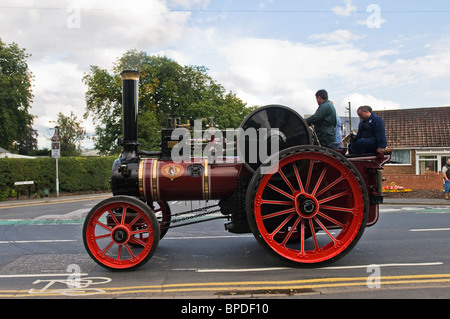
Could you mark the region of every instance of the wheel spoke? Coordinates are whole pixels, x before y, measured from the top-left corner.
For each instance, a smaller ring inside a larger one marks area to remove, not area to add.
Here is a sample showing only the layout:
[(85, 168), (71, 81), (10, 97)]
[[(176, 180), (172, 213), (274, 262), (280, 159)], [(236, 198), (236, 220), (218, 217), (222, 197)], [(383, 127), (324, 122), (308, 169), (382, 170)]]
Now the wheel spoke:
[(339, 227), (344, 228), (345, 226), (346, 225), (326, 215), (321, 212), (318, 212), (318, 215), (326, 219), (336, 225), (341, 226)]
[(128, 244), (123, 245), (125, 246), (127, 250), (131, 257), (131, 260), (135, 260), (136, 258), (136, 257), (132, 251)]
[(333, 206), (321, 205), (321, 209), (326, 210), (331, 210), (339, 212), (354, 214), (354, 212), (355, 208), (349, 208), (337, 207)]
[(281, 166), (278, 171), (278, 172), (287, 185), (290, 189), (293, 194), (295, 191), (294, 187), (292, 185), (283, 172), (282, 173)]
[(341, 174), (341, 177), (337, 179), (333, 182), (325, 187), (319, 192), (315, 195), (317, 197), (321, 195), (339, 183), (344, 180), (344, 178)]
[(262, 219), (265, 220), (267, 219), (276, 217), (290, 213), (291, 213), (295, 212), (295, 208), (289, 208), (291, 209), (286, 209), (286, 210), (270, 214), (263, 216)]
[(121, 259), (123, 245), (118, 245), (118, 251), (116, 259), (118, 261), (122, 260)]
[(111, 235), (111, 233), (109, 233), (107, 234), (94, 237), (96, 241), (97, 240), (104, 239), (110, 237)]
[(316, 185), (311, 194), (312, 196), (316, 196), (315, 195), (319, 187), (322, 182), (325, 175), (327, 171), (327, 168), (324, 168), (322, 171), (322, 172), (319, 178), (316, 183)]
[(128, 227), (132, 227), (141, 217), (139, 213), (128, 225), (130, 226)]
[(297, 217), (297, 218), (290, 230), (286, 236), (282, 243), (283, 246), (286, 246), (287, 243), (291, 237), (293, 233), (296, 229), (300, 221), (300, 219), (302, 220), (302, 226), (303, 224), (303, 219), (300, 218), (301, 217)]
[(300, 188), (300, 192), (303, 193), (305, 193), (305, 191), (303, 187), (303, 186), (299, 173), (297, 166), (297, 164), (296, 166), (294, 161), (292, 164), (295, 174), (296, 178)]
[(313, 171), (314, 165), (314, 161), (312, 160), (310, 160), (310, 164), (308, 173), (307, 180), (305, 188), (305, 191), (308, 192), (309, 187)]
[(293, 199), (295, 198), (291, 195), (287, 193), (273, 185), (268, 183), (267, 186), (270, 188), (283, 195), (286, 197), (291, 198), (289, 199)]
[(261, 204), (265, 204), (280, 205), (287, 205), (292, 206), (294, 202), (292, 201), (283, 201), (267, 200), (261, 200)]
[(100, 226), (110, 232), (112, 231), (112, 229), (106, 225), (101, 222), (97, 220), (94, 223), (94, 225), (96, 225)]
[(309, 224), (312, 236), (314, 242), (314, 246), (316, 250), (320, 248), (319, 247), (316, 234), (315, 229), (313, 222), (313, 220), (311, 219), (309, 219)]
[(107, 251), (115, 244), (113, 243), (115, 242), (111, 241), (102, 252), (103, 255), (107, 253)]
[(141, 246), (146, 247), (148, 243), (143, 241), (144, 240), (139, 239), (135, 237), (131, 237), (133, 238), (130, 238), (130, 243), (137, 244)]
[(114, 221), (115, 225), (119, 225), (120, 224), (115, 215), (115, 213), (112, 209), (111, 212), (108, 212), (113, 221)]
[(315, 222), (319, 225), (319, 226), (329, 237), (335, 244), (338, 242), (332, 235), (328, 230), (320, 221), (317, 217), (314, 217)]
[(147, 228), (145, 229), (139, 230), (131, 232), (132, 237), (133, 236), (136, 235), (143, 234), (147, 233), (150, 234), (150, 230)]
[(349, 194), (348, 191), (344, 191), (344, 192), (339, 193), (326, 198), (319, 201), (319, 205), (320, 204), (331, 201), (332, 200), (342, 197)]
[(300, 235), (301, 249), (300, 254), (304, 254), (305, 252), (305, 226), (304, 219), (301, 219), (301, 237)]
[(123, 208), (121, 221), (120, 225), (125, 225), (126, 217), (128, 206), (126, 205), (124, 205)]
[(292, 219), (292, 217), (297, 214), (293, 213), (292, 213), (287, 217), (289, 218), (287, 218), (275, 229), (270, 235), (272, 238)]

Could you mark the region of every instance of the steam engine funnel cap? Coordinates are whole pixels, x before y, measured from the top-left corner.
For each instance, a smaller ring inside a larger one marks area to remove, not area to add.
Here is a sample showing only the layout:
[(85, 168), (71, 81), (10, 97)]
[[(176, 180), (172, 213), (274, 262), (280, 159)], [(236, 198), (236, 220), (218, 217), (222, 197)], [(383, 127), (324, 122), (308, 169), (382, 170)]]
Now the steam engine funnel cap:
[(126, 70), (121, 73), (122, 79), (123, 80), (139, 80), (140, 76), (140, 73), (138, 71), (132, 70)]

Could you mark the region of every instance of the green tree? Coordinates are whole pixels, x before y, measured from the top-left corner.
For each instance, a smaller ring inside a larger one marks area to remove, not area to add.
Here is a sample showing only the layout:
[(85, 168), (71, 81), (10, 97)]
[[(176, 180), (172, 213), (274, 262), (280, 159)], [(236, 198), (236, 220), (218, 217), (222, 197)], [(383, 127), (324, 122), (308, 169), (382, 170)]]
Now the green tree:
[(36, 140), (36, 134), (32, 127), (33, 121), (33, 117), (29, 112), (33, 98), (32, 89), (32, 84), (33, 76), (28, 67), (27, 60), (30, 56), (15, 43), (8, 45), (4, 43), (0, 40), (0, 142), (0, 146), (7, 149), (16, 149), (22, 152), (28, 152), (30, 147), (37, 147)]
[(18, 149), (19, 153), (25, 155), (31, 155), (31, 153), (36, 152), (38, 149), (38, 143), (37, 139), (38, 135), (37, 130), (34, 130), (31, 126), (31, 125), (27, 127), (27, 131), (24, 137), (20, 143), (19, 142)]
[(208, 75), (206, 67), (196, 66), (182, 66), (167, 57), (151, 56), (144, 52), (130, 50), (116, 61), (112, 73), (93, 65), (90, 71), (83, 79), (88, 88), (86, 95), (86, 109), (85, 118), (90, 117), (97, 123), (95, 144), (97, 149), (104, 153), (118, 152), (118, 146), (114, 143), (122, 135), (122, 98), (120, 73), (124, 70), (130, 69), (137, 70), (141, 73), (139, 94), (138, 133), (141, 149), (150, 150), (159, 150), (160, 135), (159, 131), (166, 126), (168, 117), (180, 116), (185, 124), (190, 117), (201, 118), (215, 117), (215, 121), (221, 129), (239, 127), (243, 119), (251, 110), (238, 98), (232, 93), (228, 92)]
[(69, 117), (59, 112), (57, 121), (58, 129), (58, 133), (60, 140), (60, 148), (61, 156), (64, 157), (77, 156), (81, 155), (81, 143), (86, 136), (86, 130), (81, 126), (81, 122), (77, 121), (77, 118), (72, 111)]

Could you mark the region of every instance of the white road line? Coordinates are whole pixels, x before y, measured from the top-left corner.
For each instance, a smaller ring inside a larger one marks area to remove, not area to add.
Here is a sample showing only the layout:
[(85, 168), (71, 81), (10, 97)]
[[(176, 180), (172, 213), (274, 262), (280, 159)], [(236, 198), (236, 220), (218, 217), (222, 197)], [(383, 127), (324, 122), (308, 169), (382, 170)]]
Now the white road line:
[[(164, 240), (184, 240), (203, 239), (219, 239), (238, 238), (254, 238), (254, 235), (250, 234), (244, 235), (239, 235), (235, 234), (237, 235), (233, 235), (213, 236), (196, 236), (176, 237), (164, 237)], [(322, 236), (327, 234), (321, 232), (316, 234), (318, 236)], [(329, 232), (333, 235), (337, 233), (334, 232)]]
[(450, 231), (450, 228), (436, 228), (432, 229), (412, 229), (409, 231), (414, 232), (422, 232), (439, 231)]
[(380, 207), (380, 213), (388, 214), (391, 213), (406, 213), (427, 214), (450, 214), (450, 207), (435, 206), (433, 207), (426, 206), (420, 207), (416, 207), (412, 206), (414, 207), (402, 207), (398, 208), (388, 207), (390, 208), (384, 207)]
[[(0, 275), (0, 278), (27, 278), (46, 277), (67, 277), (73, 274), (71, 273), (55, 274), (49, 273), (47, 274), (29, 274), (9, 275)], [(81, 273), (79, 276), (87, 276), (88, 274)]]
[(163, 241), (164, 240), (183, 240), (202, 239), (211, 239), (238, 238), (254, 238), (254, 236), (252, 235), (233, 235), (225, 236), (227, 235), (223, 236), (201, 236), (181, 237), (164, 237)]
[(28, 241), (0, 241), (0, 244), (16, 244), (33, 243), (47, 243), (66, 242), (75, 242), (78, 240), (30, 240)]

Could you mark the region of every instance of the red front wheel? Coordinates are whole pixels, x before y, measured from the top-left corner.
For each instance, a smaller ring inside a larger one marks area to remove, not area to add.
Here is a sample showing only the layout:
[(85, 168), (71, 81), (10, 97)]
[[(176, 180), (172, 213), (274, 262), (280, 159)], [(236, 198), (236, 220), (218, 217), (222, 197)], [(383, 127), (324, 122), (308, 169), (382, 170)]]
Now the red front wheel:
[(90, 256), (99, 264), (107, 269), (116, 270), (123, 270), (136, 268), (146, 263), (154, 253), (159, 242), (160, 236), (160, 229), (159, 224), (154, 212), (144, 203), (136, 198), (124, 196), (117, 196), (103, 201), (96, 205), (89, 213), (86, 218), (83, 229), (83, 239), (85, 247)]
[(263, 166), (255, 173), (249, 185), (246, 202), (247, 208), (247, 215), (251, 229), (258, 241), (272, 253), (283, 260), (295, 265), (316, 265), (337, 260), (350, 251), (362, 235), (367, 221), (368, 211), (368, 198), (367, 191), (360, 173), (344, 156), (325, 148), (314, 146), (300, 146), (282, 151), (279, 155), (279, 161), (270, 169), (264, 167), (266, 174), (262, 173)]

